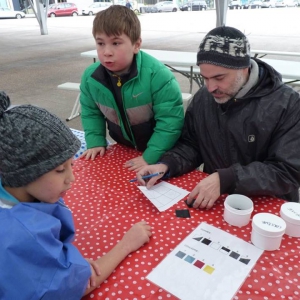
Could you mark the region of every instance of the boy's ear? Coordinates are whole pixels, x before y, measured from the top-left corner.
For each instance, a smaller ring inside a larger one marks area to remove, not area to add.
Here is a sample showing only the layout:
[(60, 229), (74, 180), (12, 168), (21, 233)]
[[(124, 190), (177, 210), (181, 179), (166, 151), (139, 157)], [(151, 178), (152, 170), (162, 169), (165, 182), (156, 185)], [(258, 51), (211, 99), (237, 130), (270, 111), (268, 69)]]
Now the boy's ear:
[(135, 42), (134, 47), (134, 52), (136, 55), (139, 51), (141, 47), (142, 43), (142, 39), (140, 38)]

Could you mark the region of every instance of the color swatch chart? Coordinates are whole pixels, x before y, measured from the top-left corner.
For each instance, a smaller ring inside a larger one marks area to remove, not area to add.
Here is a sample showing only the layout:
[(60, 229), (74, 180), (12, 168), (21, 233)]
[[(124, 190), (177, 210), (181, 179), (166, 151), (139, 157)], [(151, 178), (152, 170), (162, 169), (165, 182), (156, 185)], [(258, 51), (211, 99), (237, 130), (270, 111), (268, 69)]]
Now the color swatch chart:
[(182, 300), (194, 300), (231, 299), (236, 293), (259, 258), (263, 251), (244, 241), (232, 235), (206, 223), (202, 223), (177, 246), (146, 278)]

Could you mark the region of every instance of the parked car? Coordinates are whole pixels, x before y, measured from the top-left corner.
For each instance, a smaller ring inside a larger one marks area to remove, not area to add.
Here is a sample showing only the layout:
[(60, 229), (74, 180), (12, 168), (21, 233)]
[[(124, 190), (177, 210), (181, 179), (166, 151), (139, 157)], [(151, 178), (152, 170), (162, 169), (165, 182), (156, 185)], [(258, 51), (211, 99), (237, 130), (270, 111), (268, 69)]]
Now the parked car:
[(78, 11), (77, 7), (74, 3), (64, 2), (62, 3), (58, 3), (57, 5), (53, 6), (50, 7), (52, 8), (48, 8), (48, 14), (47, 12), (48, 17), (65, 16), (78, 16)]
[(149, 13), (158, 13), (158, 9), (157, 7), (153, 5), (154, 6), (148, 6), (142, 7), (142, 12)]
[(0, 18), (13, 18), (20, 19), (25, 17), (25, 13), (21, 11), (18, 11), (12, 10), (8, 8), (1, 8), (0, 6)]
[(100, 11), (104, 10), (113, 4), (111, 3), (113, 2), (95, 2), (89, 6), (82, 9), (82, 15), (89, 15), (91, 16), (95, 14)]
[(156, 8), (157, 6), (158, 12), (177, 12), (179, 9), (178, 5), (173, 3), (173, 1), (162, 1), (164, 2), (159, 2), (155, 4)]
[(274, 8), (276, 4), (276, 0), (263, 0), (262, 2), (262, 6), (260, 7), (265, 8)]
[(205, 1), (191, 1), (193, 2), (188, 2), (179, 7), (181, 11), (194, 11), (205, 10), (207, 9), (207, 5)]
[(240, 9), (241, 7), (241, 1), (239, 0), (234, 0), (230, 1), (228, 5), (229, 9)]
[(278, 7), (294, 7), (298, 6), (298, 1), (292, 0), (277, 0), (275, 6)]
[(247, 0), (231, 0), (228, 5), (229, 9), (247, 9), (249, 6), (249, 1)]
[(258, 0), (251, 0), (249, 3), (248, 8), (261, 8), (262, 6), (262, 1)]

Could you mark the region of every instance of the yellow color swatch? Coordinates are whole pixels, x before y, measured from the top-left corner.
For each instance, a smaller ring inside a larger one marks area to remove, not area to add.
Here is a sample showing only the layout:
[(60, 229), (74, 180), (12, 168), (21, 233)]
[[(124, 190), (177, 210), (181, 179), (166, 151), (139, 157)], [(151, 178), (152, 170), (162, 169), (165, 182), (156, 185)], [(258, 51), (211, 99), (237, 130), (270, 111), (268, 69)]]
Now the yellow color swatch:
[(207, 272), (208, 274), (212, 274), (213, 273), (215, 269), (212, 267), (208, 265), (206, 265), (203, 269), (203, 271)]

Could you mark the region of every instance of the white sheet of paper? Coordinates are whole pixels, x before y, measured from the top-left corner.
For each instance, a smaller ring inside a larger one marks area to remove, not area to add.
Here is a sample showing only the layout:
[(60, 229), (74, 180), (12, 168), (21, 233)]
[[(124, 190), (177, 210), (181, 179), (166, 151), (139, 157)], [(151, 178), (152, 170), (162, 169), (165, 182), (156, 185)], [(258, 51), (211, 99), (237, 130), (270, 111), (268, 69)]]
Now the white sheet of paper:
[(155, 268), (145, 277), (149, 280), (172, 294), (182, 300), (215, 300), (217, 299), (228, 300), (232, 299), (263, 252), (264, 251), (226, 232), (206, 223), (202, 223), (189, 235)]
[(189, 192), (176, 186), (166, 182), (160, 182), (152, 187), (151, 189), (147, 189), (146, 187), (142, 186), (138, 186), (138, 187), (147, 198), (157, 207), (160, 212), (164, 211), (172, 206), (189, 194)]

